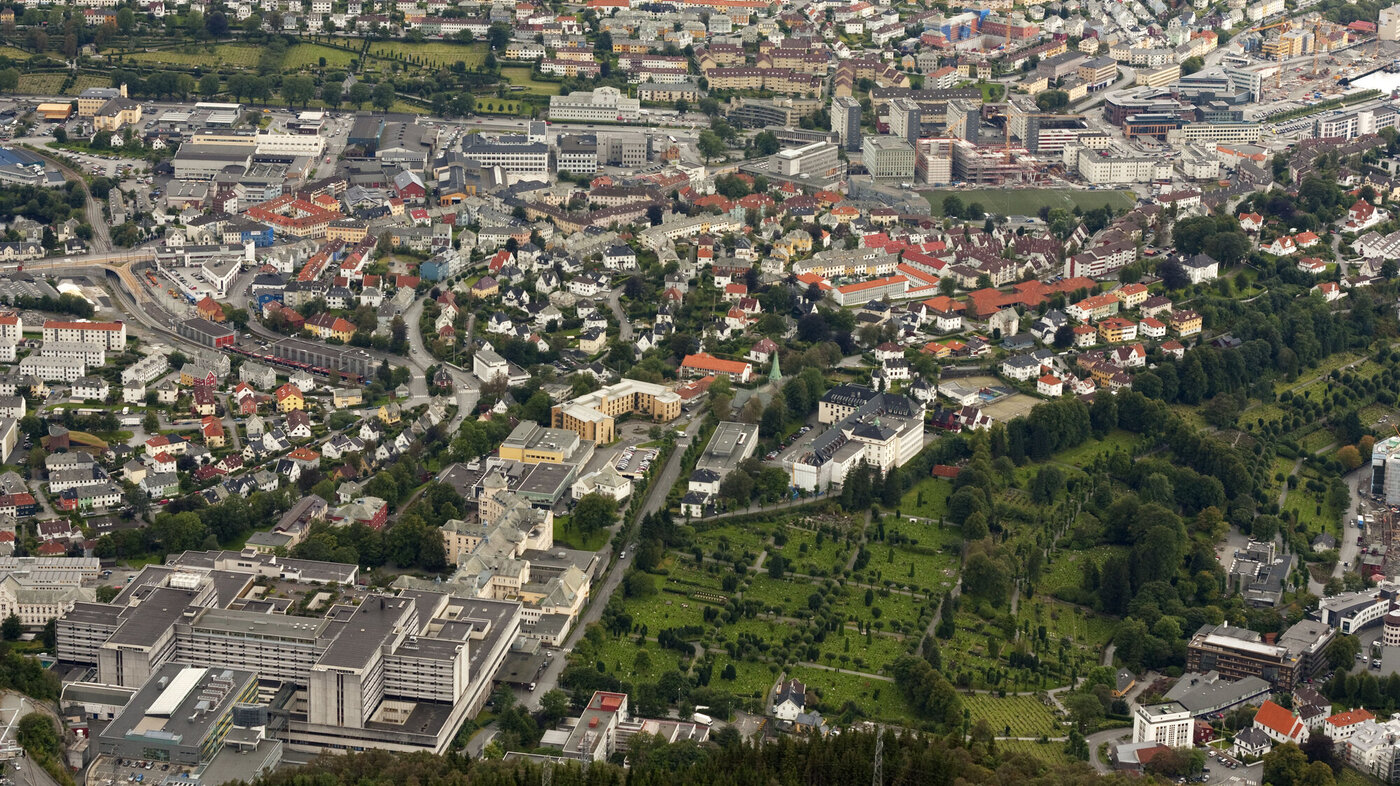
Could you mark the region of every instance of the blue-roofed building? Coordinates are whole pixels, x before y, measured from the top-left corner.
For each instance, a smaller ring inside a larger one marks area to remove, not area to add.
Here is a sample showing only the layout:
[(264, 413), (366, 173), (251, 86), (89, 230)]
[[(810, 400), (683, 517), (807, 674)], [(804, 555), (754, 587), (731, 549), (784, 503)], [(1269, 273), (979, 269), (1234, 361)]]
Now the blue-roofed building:
[(63, 175), (43, 159), (27, 151), (0, 146), (0, 183), (5, 183), (45, 187), (60, 187), (64, 182)]

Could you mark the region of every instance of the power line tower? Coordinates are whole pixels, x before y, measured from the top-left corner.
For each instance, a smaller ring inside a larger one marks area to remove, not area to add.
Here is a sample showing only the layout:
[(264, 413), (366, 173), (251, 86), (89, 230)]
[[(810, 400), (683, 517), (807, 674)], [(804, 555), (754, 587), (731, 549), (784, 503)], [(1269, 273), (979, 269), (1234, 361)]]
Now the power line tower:
[(877, 729), (877, 742), (875, 752), (873, 768), (872, 786), (883, 786), (882, 764), (883, 748), (883, 733)]

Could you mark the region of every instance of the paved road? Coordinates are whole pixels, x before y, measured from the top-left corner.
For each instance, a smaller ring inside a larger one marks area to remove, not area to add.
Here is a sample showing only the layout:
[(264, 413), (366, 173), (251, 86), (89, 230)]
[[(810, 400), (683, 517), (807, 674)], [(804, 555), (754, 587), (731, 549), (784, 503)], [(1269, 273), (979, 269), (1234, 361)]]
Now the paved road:
[[(624, 555), (615, 560), (602, 581), (592, 588), (589, 604), (560, 649), (560, 655), (554, 657), (536, 682), (536, 689), (521, 701), (531, 712), (539, 709), (539, 696), (558, 686), (558, 679), (566, 664), (564, 654), (573, 651), (589, 625), (598, 621), (613, 592), (617, 589), (636, 552), (628, 546)], [(637, 521), (660, 509), (668, 493), (678, 478), (681, 466), (681, 458), (691, 440), (699, 433), (704, 419), (696, 417), (686, 428), (686, 437), (680, 439), (660, 473), (650, 486), (647, 498), (636, 514)], [(604, 560), (611, 558), (611, 543), (598, 552)]]
[(623, 343), (632, 343), (633, 329), (625, 313), (620, 304), (620, 300), (624, 287), (620, 286), (610, 291), (607, 298), (609, 306), (620, 326), (619, 340)]
[[(78, 182), (87, 198), (85, 209), (86, 217), (93, 230), (92, 246), (99, 252), (109, 252), (112, 247), (107, 221), (103, 213), (101, 200), (94, 199), (82, 174), (41, 150), (37, 149), (33, 152), (47, 160), (62, 172), (66, 180)], [(35, 145), (36, 149), (42, 147), (43, 142)]]

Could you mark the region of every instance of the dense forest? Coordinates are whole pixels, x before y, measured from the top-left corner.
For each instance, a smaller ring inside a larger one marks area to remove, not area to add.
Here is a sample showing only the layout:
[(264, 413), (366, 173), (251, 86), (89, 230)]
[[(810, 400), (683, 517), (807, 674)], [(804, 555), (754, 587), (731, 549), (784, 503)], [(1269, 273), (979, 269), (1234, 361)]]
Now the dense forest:
[[(876, 743), (875, 734), (854, 732), (827, 738), (782, 738), (756, 746), (743, 744), (732, 730), (720, 734), (719, 745), (668, 744), (642, 734), (632, 739), (628, 769), (609, 763), (555, 766), (546, 780), (540, 764), (469, 759), (454, 755), (442, 757), (425, 754), (396, 755), (379, 751), (323, 757), (305, 768), (278, 771), (255, 782), (254, 786), (400, 786), (404, 784), (495, 786), (678, 786), (845, 786), (872, 782)], [(1017, 784), (1024, 786), (1066, 786), (1093, 783), (1109, 786), (1131, 782), (1126, 776), (1098, 776), (1087, 764), (1049, 766), (1034, 758), (1001, 752), (988, 731), (973, 731), (967, 740), (956, 734), (947, 738), (885, 731), (882, 759), (882, 784)]]

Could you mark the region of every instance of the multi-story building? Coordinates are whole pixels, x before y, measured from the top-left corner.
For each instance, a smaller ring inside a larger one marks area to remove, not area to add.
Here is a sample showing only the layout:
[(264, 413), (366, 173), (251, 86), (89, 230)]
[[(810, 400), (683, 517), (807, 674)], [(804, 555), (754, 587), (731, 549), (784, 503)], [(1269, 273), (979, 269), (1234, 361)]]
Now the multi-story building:
[(640, 116), (640, 100), (623, 95), (616, 87), (600, 87), (592, 91), (576, 91), (564, 96), (552, 96), (550, 100), (549, 117), (554, 120), (600, 121), (615, 122), (636, 122)]
[(839, 134), (842, 146), (847, 150), (853, 152), (861, 149), (861, 126), (862, 110), (859, 101), (852, 97), (846, 96), (841, 96), (833, 99), (831, 114), (832, 130)]
[(147, 690), (156, 685), (167, 691), (174, 681), (160, 682), (170, 665), (256, 673), (260, 695), (274, 696), (266, 710), (284, 719), (269, 732), (282, 742), (309, 750), (345, 750), (372, 747), (401, 751), (446, 751), (462, 722), (486, 703), (493, 677), (520, 631), (521, 603), (475, 597), (452, 587), (403, 589), (396, 594), (370, 593), (353, 603), (332, 604), (322, 617), (302, 617), (245, 608), (260, 576), (351, 588), (358, 574), (356, 566), (273, 557), (250, 550), (242, 552), (185, 552), (163, 566), (147, 566), (111, 604), (79, 603), (59, 620), (57, 655), (61, 662), (95, 668), (97, 683)]
[(800, 147), (781, 150), (772, 157), (779, 173), (787, 177), (793, 178), (805, 175), (812, 177), (824, 177), (835, 171), (840, 163), (837, 145), (828, 142), (815, 142)]
[(1135, 705), (1134, 710), (1133, 743), (1155, 742), (1168, 747), (1177, 748), (1190, 747), (1193, 743), (1194, 719), (1188, 709), (1175, 701), (1151, 705)]
[(1328, 626), (1314, 621), (1304, 620), (1291, 627), (1280, 636), (1275, 644), (1266, 644), (1259, 633), (1226, 625), (1205, 625), (1190, 638), (1187, 648), (1187, 670), (1193, 672), (1217, 671), (1225, 678), (1238, 679), (1250, 676), (1259, 677), (1286, 691), (1302, 680), (1311, 677), (1326, 666), (1325, 652), (1336, 632)]
[(565, 135), (560, 137), (557, 144), (558, 152), (558, 171), (571, 173), (575, 175), (590, 175), (596, 173), (598, 166), (598, 143), (595, 135)]
[(843, 484), (848, 473), (861, 461), (886, 473), (912, 459), (923, 446), (923, 410), (920, 404), (902, 395), (883, 393), (873, 397), (816, 438), (803, 450), (791, 457), (786, 462), (792, 485), (810, 491), (824, 490)]
[(923, 184), (933, 185), (950, 183), (953, 179), (953, 167), (955, 140), (943, 138), (924, 138), (915, 142), (915, 174), (916, 182)]
[(913, 179), (915, 168), (915, 156), (913, 146), (903, 138), (888, 136), (870, 136), (863, 139), (862, 160), (871, 176), (877, 180), (900, 180), (907, 181)]
[(597, 444), (605, 444), (615, 440), (615, 419), (632, 412), (648, 417), (655, 422), (669, 422), (681, 414), (682, 399), (673, 389), (660, 385), (625, 378), (619, 382), (552, 407), (552, 428), (572, 430), (585, 440), (590, 440)]
[(99, 345), (110, 351), (120, 351), (124, 349), (126, 340), (126, 328), (124, 322), (100, 322), (47, 320), (43, 327), (43, 338), (44, 342), (73, 342)]
[(918, 103), (908, 98), (898, 98), (890, 102), (889, 117), (889, 126), (891, 134), (912, 144), (922, 136), (922, 126), (921, 122), (922, 110)]

